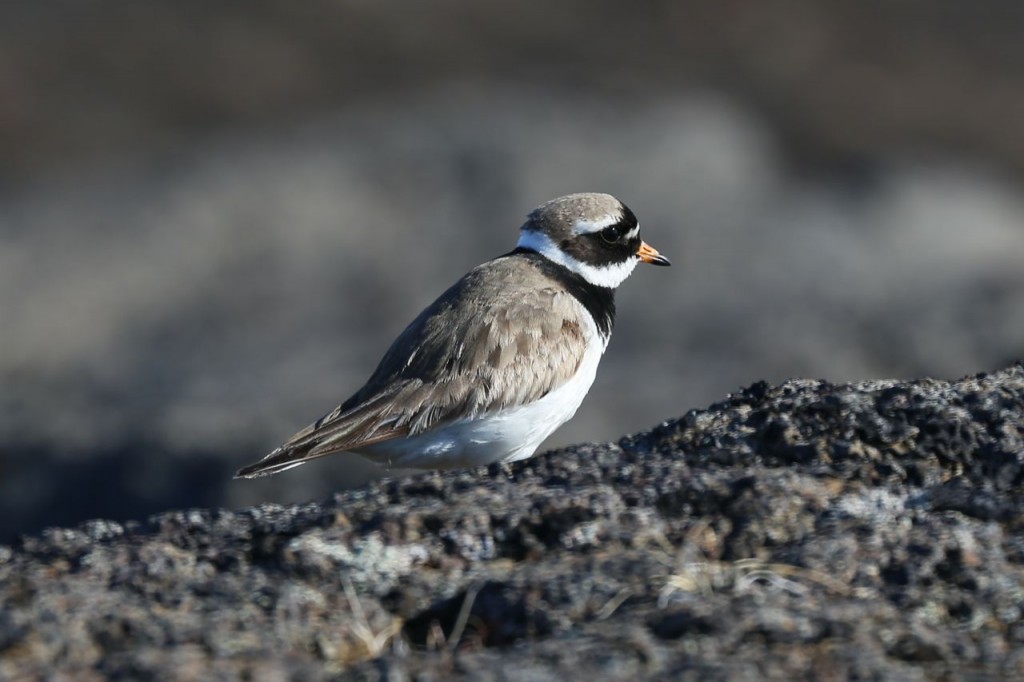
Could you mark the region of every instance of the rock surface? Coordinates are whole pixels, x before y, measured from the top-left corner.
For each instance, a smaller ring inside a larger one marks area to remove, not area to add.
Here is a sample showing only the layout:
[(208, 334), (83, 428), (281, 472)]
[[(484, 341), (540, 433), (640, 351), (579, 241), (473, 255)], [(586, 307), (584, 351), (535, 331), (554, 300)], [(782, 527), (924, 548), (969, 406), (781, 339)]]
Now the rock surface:
[(582, 445), (545, 454), (517, 465), (378, 481), (320, 504), (229, 511), (179, 511), (124, 525), (97, 521), (72, 529), (54, 529), (0, 550), (0, 674), (2, 679), (325, 679), (341, 674), (361, 679), (452, 678), (530, 680), (667, 678), (720, 679), (806, 678), (829, 679), (1021, 678), (1024, 667), (1024, 364), (958, 381), (886, 381), (841, 385), (805, 380), (753, 385), (728, 399), (617, 443)]

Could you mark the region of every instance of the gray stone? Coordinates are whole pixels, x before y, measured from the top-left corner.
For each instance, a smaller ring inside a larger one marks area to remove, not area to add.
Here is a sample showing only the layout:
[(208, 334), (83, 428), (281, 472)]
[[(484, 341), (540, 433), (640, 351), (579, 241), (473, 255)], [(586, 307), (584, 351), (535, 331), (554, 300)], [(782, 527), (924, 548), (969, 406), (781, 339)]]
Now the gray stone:
[(0, 552), (0, 679), (95, 679), (424, 679), (538, 680), (668, 678), (675, 679), (979, 679), (1024, 676), (1024, 364), (952, 382), (929, 380), (835, 384), (803, 380), (753, 385), (712, 406), (612, 443), (583, 445), (548, 453), (514, 465), (378, 481), (316, 505), (256, 507), (242, 511), (188, 510), (122, 524), (100, 521), (25, 537)]

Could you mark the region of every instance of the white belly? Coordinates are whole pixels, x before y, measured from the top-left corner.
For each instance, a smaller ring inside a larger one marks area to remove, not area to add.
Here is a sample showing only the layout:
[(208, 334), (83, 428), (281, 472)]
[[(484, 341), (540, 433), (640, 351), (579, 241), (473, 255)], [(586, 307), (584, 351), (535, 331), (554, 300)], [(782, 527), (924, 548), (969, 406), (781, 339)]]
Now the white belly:
[(502, 461), (513, 461), (530, 457), (547, 437), (574, 415), (593, 382), (605, 345), (597, 336), (594, 328), (594, 336), (576, 374), (567, 382), (534, 403), (508, 409), (475, 419), (456, 421), (441, 428), (408, 438), (391, 440), (356, 450), (358, 454), (390, 467), (432, 469), (471, 467)]

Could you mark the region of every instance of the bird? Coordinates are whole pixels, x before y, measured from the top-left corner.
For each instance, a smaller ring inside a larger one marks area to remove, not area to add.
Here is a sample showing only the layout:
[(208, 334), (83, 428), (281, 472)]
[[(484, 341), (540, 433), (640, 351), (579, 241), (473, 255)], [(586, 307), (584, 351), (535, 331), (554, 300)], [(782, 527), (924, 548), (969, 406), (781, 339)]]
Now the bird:
[(623, 203), (607, 193), (577, 193), (552, 199), (529, 212), (514, 250), (473, 268), (422, 311), (393, 342), (366, 383), (344, 402), (296, 434), (260, 460), (237, 471), (236, 478), (251, 478), (278, 473), (327, 455), (349, 451), (388, 467), (420, 469), (466, 468), (529, 458), (549, 435), (574, 415), (595, 379), (598, 364), (607, 347), (615, 320), (614, 292), (640, 262), (667, 267), (671, 261), (640, 238), (637, 216)]

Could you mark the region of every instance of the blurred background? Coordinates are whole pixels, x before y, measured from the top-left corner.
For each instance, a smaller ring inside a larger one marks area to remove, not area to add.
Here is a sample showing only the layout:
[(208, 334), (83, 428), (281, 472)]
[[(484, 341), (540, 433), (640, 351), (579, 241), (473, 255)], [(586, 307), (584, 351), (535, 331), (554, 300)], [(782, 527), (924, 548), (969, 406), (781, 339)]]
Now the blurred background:
[(100, 516), (122, 520), (183, 506), (226, 506), (318, 499), (372, 475), (360, 459), (339, 456), (261, 481), (231, 481), (232, 473), (344, 399), (364, 381), (391, 340), (423, 306), (472, 266), (512, 248), (526, 212), (549, 198), (575, 191), (613, 192), (638, 214), (647, 240), (674, 260), (673, 269), (640, 268), (619, 291), (619, 324), (597, 380), (576, 418), (550, 439), (549, 446), (613, 439), (707, 405), (754, 381), (806, 377), (843, 381), (896, 377), (952, 377), (1000, 367), (1024, 354), (1024, 4), (1007, 0), (973, 4), (946, 0), (707, 0), (522, 2), (313, 0), (301, 2), (51, 2), (0, 4), (0, 539)]

